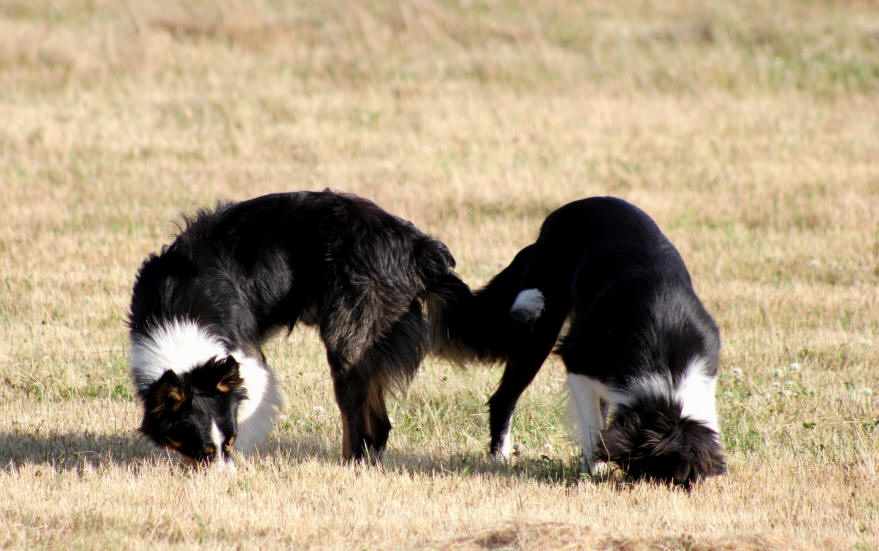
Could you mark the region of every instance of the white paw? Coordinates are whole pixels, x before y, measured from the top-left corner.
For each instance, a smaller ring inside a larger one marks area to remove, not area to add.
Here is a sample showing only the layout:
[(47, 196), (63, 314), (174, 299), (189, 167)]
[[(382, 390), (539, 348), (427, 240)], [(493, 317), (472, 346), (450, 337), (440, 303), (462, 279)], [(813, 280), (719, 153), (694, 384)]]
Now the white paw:
[(581, 465), (580, 472), (593, 478), (603, 478), (608, 476), (612, 471), (612, 467), (607, 462), (598, 460), (587, 460), (586, 457), (581, 457)]
[(594, 477), (605, 477), (610, 474), (611, 469), (608, 463), (604, 461), (594, 461), (591, 466), (590, 475)]
[(497, 463), (506, 463), (509, 459), (509, 454), (505, 454), (502, 450), (498, 450), (492, 453), (491, 453), (489, 457), (493, 461)]

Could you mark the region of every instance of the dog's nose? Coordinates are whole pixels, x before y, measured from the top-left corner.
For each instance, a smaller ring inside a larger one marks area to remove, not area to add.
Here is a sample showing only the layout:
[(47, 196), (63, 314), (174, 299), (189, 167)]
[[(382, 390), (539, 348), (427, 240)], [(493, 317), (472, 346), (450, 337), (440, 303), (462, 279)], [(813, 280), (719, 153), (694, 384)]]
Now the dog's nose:
[(233, 472), (237, 471), (237, 467), (231, 456), (224, 456), (222, 457), (218, 456), (208, 461), (210, 462), (205, 465), (205, 468), (214, 471), (218, 471)]

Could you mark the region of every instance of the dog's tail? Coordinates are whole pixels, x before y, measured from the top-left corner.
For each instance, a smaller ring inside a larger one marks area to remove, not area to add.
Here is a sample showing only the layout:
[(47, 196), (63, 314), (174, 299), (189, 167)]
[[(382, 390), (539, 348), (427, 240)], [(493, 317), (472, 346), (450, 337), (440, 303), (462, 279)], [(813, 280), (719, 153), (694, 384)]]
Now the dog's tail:
[(504, 321), (487, 296), (472, 292), (468, 286), (455, 274), (450, 272), (428, 290), (425, 302), (430, 328), (431, 350), (433, 354), (459, 364), (463, 364), (470, 360), (485, 362), (502, 361), (505, 357)]
[(511, 309), (521, 288), (522, 275), (531, 247), (529, 246), (519, 252), (512, 262), (492, 279), (486, 286), (474, 293), (454, 272), (449, 271), (436, 280), (428, 290), (426, 302), (431, 329), (432, 352), (451, 361), (462, 364), (469, 360), (496, 362), (505, 360), (519, 322)]
[(632, 478), (643, 478), (669, 483), (687, 488), (705, 478), (725, 473), (726, 467), (717, 430), (708, 422), (683, 414), (684, 407), (679, 400), (664, 393), (638, 396), (630, 405), (617, 405), (610, 428), (602, 432), (595, 460), (614, 461)]

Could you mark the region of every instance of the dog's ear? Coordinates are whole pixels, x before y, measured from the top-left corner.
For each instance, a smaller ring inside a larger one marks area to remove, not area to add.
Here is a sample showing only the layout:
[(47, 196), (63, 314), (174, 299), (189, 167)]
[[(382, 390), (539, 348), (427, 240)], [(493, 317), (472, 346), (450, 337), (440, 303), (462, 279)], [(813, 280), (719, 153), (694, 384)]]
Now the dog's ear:
[(153, 411), (156, 413), (163, 411), (175, 412), (179, 410), (181, 406), (189, 400), (190, 396), (183, 382), (177, 374), (171, 370), (167, 370), (154, 384), (155, 400), (155, 404)]
[(222, 393), (227, 393), (243, 385), (243, 380), (240, 375), (239, 368), (239, 363), (231, 355), (217, 362), (216, 367), (219, 378), (215, 388)]

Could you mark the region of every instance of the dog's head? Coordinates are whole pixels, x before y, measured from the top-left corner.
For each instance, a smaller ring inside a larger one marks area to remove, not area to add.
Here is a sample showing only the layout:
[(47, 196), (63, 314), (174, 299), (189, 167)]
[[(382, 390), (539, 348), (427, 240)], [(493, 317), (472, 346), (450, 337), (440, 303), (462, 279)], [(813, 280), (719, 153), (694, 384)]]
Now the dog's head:
[(177, 451), (189, 462), (196, 465), (218, 462), (232, 465), (232, 449), (238, 430), (237, 418), (239, 405), (246, 397), (238, 363), (232, 356), (215, 358), (181, 374), (168, 370), (154, 382), (141, 392), (144, 410), (140, 431), (159, 446)]
[(703, 422), (681, 416), (680, 406), (664, 401), (656, 401), (646, 407), (637, 404), (633, 407), (620, 406), (616, 411), (610, 428), (602, 433), (602, 444), (595, 459), (615, 462), (631, 477), (637, 479), (648, 479), (672, 484), (689, 489), (691, 485), (705, 478), (722, 474), (727, 470), (717, 433)]

